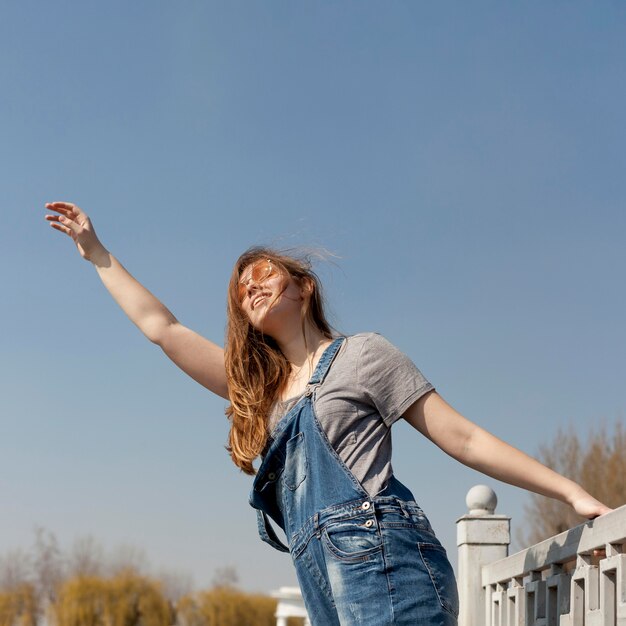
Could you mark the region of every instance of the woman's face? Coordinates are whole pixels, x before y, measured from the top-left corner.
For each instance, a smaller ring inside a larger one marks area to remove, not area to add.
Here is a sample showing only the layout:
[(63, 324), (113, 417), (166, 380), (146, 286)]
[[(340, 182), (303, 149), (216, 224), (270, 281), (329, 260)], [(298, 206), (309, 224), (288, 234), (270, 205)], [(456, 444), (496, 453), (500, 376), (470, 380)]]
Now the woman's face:
[(239, 280), (239, 298), (242, 309), (256, 329), (276, 339), (280, 329), (293, 322), (300, 323), (300, 317), (304, 296), (303, 290), (293, 278), (275, 265), (269, 260), (263, 259), (249, 264), (242, 270)]

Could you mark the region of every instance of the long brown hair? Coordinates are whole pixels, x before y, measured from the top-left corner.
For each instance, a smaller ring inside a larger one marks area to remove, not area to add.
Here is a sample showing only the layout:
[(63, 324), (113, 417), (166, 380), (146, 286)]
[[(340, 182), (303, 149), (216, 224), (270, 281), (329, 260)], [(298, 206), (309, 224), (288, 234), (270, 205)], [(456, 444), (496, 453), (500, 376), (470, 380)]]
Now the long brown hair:
[(268, 259), (284, 273), (285, 279), (282, 289), (286, 288), (290, 276), (298, 285), (308, 284), (310, 288), (302, 308), (302, 326), (303, 334), (306, 322), (312, 323), (327, 339), (333, 338), (333, 331), (325, 316), (320, 280), (311, 268), (309, 257), (300, 258), (265, 247), (252, 247), (242, 254), (235, 264), (228, 288), (227, 310), (228, 316), (225, 352), (225, 363), (230, 403), (225, 412), (231, 423), (227, 449), (234, 463), (251, 476), (255, 473), (252, 462), (262, 452), (267, 440), (267, 421), (272, 406), (287, 382), (292, 367), (273, 338), (264, 334), (253, 326), (241, 306), (239, 295), (239, 283), (242, 270), (257, 260)]

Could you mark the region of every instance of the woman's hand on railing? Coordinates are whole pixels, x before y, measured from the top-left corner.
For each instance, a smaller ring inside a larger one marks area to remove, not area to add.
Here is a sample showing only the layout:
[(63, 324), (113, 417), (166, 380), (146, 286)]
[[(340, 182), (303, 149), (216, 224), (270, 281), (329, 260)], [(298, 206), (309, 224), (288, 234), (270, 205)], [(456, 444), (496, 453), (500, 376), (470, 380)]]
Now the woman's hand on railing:
[(569, 503), (578, 514), (589, 519), (593, 519), (599, 516), (610, 512), (613, 510), (600, 502), (587, 493), (582, 490), (582, 493), (578, 494), (571, 499)]
[(78, 207), (72, 203), (62, 202), (54, 202), (45, 204), (46, 209), (53, 211), (60, 215), (48, 214), (45, 217), (53, 228), (70, 236), (76, 245), (79, 252), (84, 259), (91, 261), (98, 252), (106, 252), (98, 238), (89, 217)]

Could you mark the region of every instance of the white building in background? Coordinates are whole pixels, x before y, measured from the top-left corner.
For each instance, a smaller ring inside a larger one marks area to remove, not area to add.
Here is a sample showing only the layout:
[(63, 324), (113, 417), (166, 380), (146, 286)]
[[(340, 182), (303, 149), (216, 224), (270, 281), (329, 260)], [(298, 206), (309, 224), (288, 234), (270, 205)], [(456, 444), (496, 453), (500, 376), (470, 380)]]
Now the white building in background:
[(300, 589), (297, 587), (280, 587), (279, 590), (271, 592), (271, 596), (278, 600), (276, 611), (276, 626), (287, 626), (287, 619), (290, 617), (300, 617), (305, 618), (304, 622), (305, 626), (311, 626), (303, 601)]

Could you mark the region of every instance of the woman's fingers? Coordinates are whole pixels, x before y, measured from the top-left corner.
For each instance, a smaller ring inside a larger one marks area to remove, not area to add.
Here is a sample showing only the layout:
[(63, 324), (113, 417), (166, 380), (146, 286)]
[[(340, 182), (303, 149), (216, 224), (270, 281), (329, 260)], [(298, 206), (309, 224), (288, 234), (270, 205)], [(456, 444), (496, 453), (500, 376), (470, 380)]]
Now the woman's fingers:
[(611, 511), (611, 509), (594, 498), (585, 492), (584, 492), (582, 497), (575, 499), (571, 504), (576, 512), (580, 515), (589, 519), (593, 519), (601, 515), (603, 515)]
[(67, 203), (54, 202), (52, 203), (46, 203), (45, 206), (48, 210), (49, 209), (60, 212), (66, 212), (71, 210), (73, 208)]
[(55, 201), (55, 202), (48, 203), (44, 206), (56, 209), (65, 209), (69, 210), (73, 209), (78, 208), (75, 204), (72, 203)]
[(71, 219), (64, 215), (51, 215), (47, 214), (49, 215), (45, 215), (45, 219), (50, 222), (51, 226), (69, 234), (71, 233), (70, 226), (73, 223)]
[(71, 219), (66, 216), (59, 216), (59, 221), (74, 233), (77, 234), (82, 230), (81, 226)]
[(74, 217), (74, 213), (71, 209), (57, 208), (56, 208), (52, 206), (46, 205), (46, 209), (53, 211), (55, 211), (61, 215), (67, 216), (70, 217)]
[(78, 232), (82, 224), (78, 224), (76, 221), (80, 216), (80, 209), (71, 203), (59, 202), (55, 202), (53, 203), (46, 203), (46, 208), (60, 213), (60, 215), (46, 215), (45, 219), (52, 222), (61, 222), (63, 223), (74, 232)]
[(78, 217), (79, 215), (83, 214), (82, 210), (77, 206), (72, 203), (62, 202), (55, 202), (51, 203), (46, 203), (45, 208), (64, 214)]
[(102, 247), (96, 235), (90, 220), (88, 216), (79, 207), (72, 203), (56, 201), (44, 204), (46, 208), (56, 214), (46, 214), (45, 219), (49, 222), (51, 227), (71, 237), (83, 258), (90, 260), (92, 253)]
[(71, 237), (72, 233), (69, 228), (63, 225), (56, 222), (54, 222), (50, 223), (51, 227), (64, 233)]
[(71, 236), (75, 233), (78, 234), (81, 230), (81, 226), (66, 215), (46, 215), (45, 219), (49, 221), (51, 226)]

